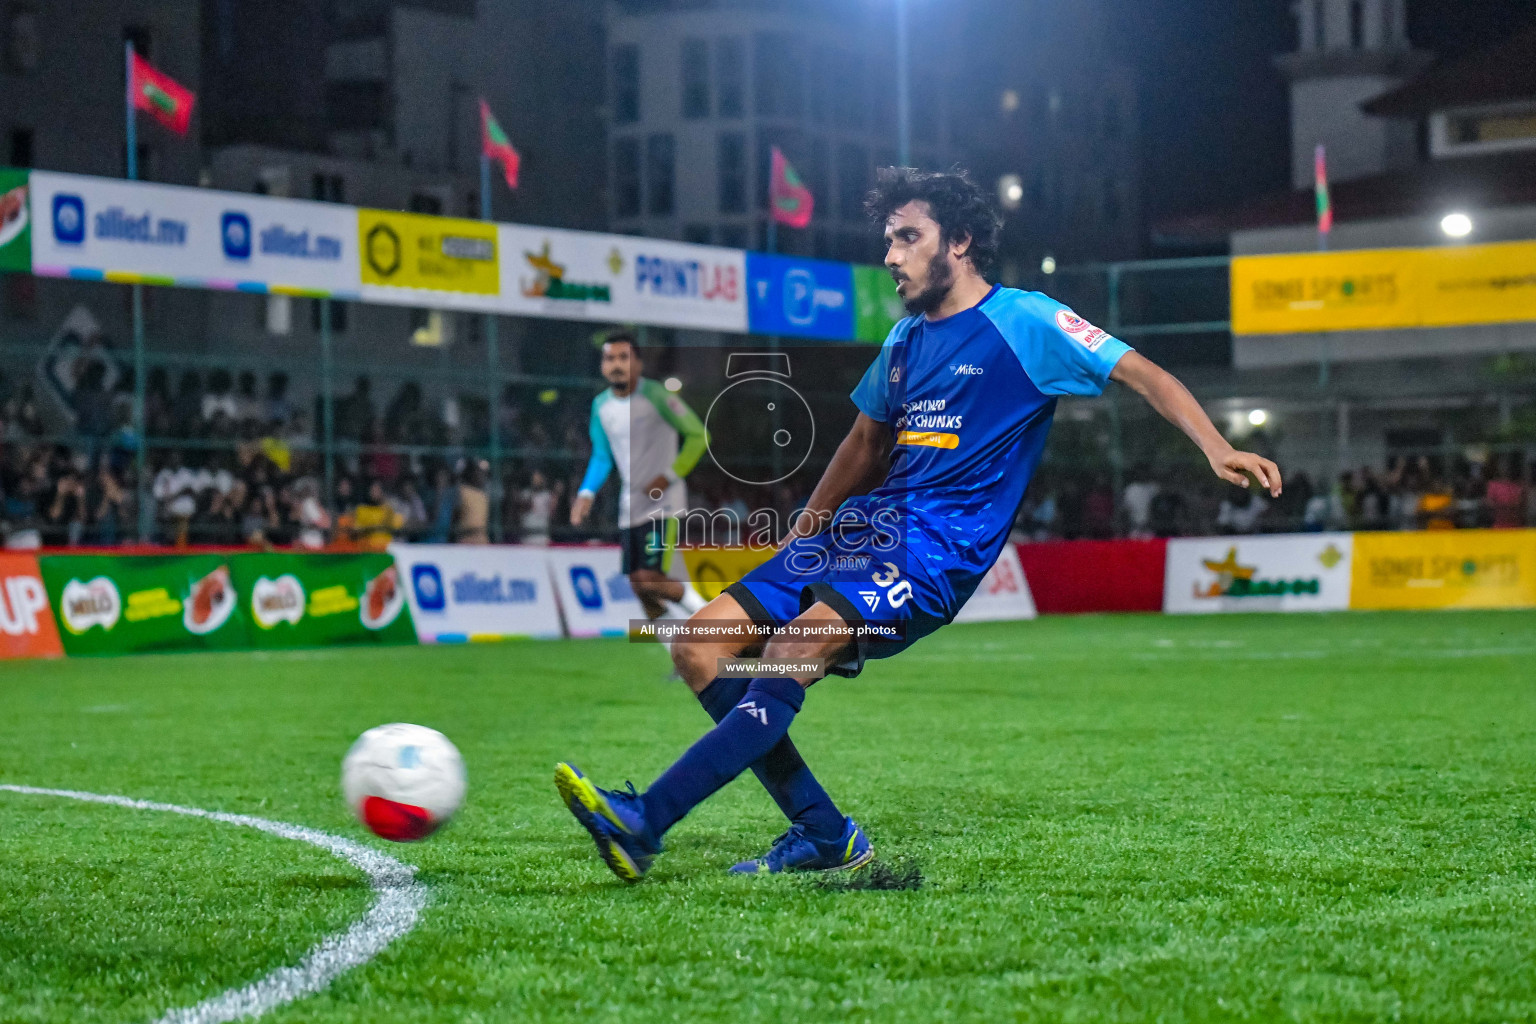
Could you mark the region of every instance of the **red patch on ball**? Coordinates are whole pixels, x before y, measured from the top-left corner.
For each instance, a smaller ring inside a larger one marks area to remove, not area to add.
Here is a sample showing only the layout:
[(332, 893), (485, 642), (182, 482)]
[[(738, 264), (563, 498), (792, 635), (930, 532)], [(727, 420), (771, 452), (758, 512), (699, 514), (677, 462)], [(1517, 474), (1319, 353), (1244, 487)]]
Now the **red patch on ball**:
[(436, 831), (438, 824), (427, 810), (421, 807), (401, 803), (374, 796), (367, 796), (362, 803), (361, 814), (363, 822), (371, 831), (383, 838), (397, 842), (408, 842), (423, 839)]

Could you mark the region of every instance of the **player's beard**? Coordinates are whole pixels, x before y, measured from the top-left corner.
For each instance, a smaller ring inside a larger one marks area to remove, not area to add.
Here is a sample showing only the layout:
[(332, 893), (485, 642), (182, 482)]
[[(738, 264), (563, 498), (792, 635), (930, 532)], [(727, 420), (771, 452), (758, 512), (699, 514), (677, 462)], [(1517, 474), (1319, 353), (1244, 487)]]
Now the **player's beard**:
[(937, 309), (948, 296), (954, 284), (954, 274), (949, 262), (941, 252), (931, 259), (928, 268), (928, 285), (920, 291), (903, 298), (904, 306), (908, 313), (914, 315), (925, 315)]

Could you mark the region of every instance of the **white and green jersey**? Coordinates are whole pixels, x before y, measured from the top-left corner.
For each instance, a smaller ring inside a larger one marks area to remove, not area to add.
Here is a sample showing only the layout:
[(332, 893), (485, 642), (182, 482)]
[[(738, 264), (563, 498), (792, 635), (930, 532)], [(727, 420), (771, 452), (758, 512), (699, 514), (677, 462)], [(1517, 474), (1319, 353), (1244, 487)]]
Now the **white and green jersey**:
[[(593, 399), (589, 428), (593, 451), (579, 494), (594, 496), (616, 465), (620, 476), (619, 528), (641, 525), (658, 516), (679, 516), (686, 510), (687, 498), (683, 478), (692, 470), (707, 447), (709, 437), (701, 420), (680, 398), (652, 379), (641, 378), (636, 389), (628, 396), (618, 397), (608, 388)], [(645, 487), (658, 476), (665, 476), (670, 483), (659, 499), (652, 498)]]

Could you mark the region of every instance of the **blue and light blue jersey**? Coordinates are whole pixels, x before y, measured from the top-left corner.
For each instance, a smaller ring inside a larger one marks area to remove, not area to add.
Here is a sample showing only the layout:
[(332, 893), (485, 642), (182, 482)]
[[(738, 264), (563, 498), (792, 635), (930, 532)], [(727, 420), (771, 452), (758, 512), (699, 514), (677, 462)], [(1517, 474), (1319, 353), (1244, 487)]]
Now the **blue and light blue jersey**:
[(937, 322), (911, 316), (895, 326), (851, 397), (863, 414), (890, 427), (894, 441), (891, 466), (885, 481), (868, 495), (851, 499), (846, 505), (870, 513), (889, 507), (907, 519), (908, 550), (938, 586), (948, 585), (949, 614), (956, 613), (997, 558), (1044, 447), (1058, 396), (1102, 394), (1112, 370), (1130, 348), (1043, 294), (995, 286), (980, 304)]

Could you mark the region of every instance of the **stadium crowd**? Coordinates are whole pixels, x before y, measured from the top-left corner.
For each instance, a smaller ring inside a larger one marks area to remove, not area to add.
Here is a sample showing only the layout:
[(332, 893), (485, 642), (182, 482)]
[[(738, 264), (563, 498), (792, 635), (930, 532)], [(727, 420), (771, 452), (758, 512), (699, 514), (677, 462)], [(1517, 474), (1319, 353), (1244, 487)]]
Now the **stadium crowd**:
[[(320, 446), (321, 408), (301, 409), (289, 397), (287, 375), (273, 372), (259, 387), (255, 373), (185, 370), (173, 385), (163, 367), (147, 377), (146, 419), (152, 520), (158, 543), (318, 548), (383, 546), (395, 538), (427, 542), (483, 542), (492, 536), (492, 491), (500, 497), (502, 538), (529, 543), (587, 539), (612, 529), (611, 515), (575, 532), (567, 517), (589, 450), (583, 395), (575, 402), (529, 400), (509, 387), (499, 407), (501, 437), (516, 439), (519, 451), (503, 463), (504, 478), (493, 480), (486, 462), (470, 454), (489, 434), (485, 403), (453, 399), (433, 407), (417, 383), (406, 380), (381, 408), (365, 376), (332, 406), (337, 456), (332, 501), (326, 501)], [(1426, 455), (1392, 458), (1384, 468), (1363, 467), (1322, 482), (1294, 473), (1279, 500), (1220, 486), (1194, 467), (1132, 470), (1117, 497), (1106, 474), (1089, 476), (1045, 465), (1019, 510), (1013, 534), (1016, 540), (1209, 535), (1356, 529), (1440, 529), (1536, 525), (1536, 467), (1519, 451), (1504, 451), (1480, 461)], [(0, 535), (8, 547), (114, 546), (137, 537), (135, 469), (139, 441), (132, 427), (131, 381), (107, 389), (99, 365), (78, 372), (68, 404), (73, 424), (67, 434), (49, 434), (30, 383), (0, 382)], [(759, 498), (702, 473), (689, 483), (695, 505), (733, 511), (741, 523)], [(805, 496), (781, 490), (772, 497), (782, 515), (803, 502)]]

